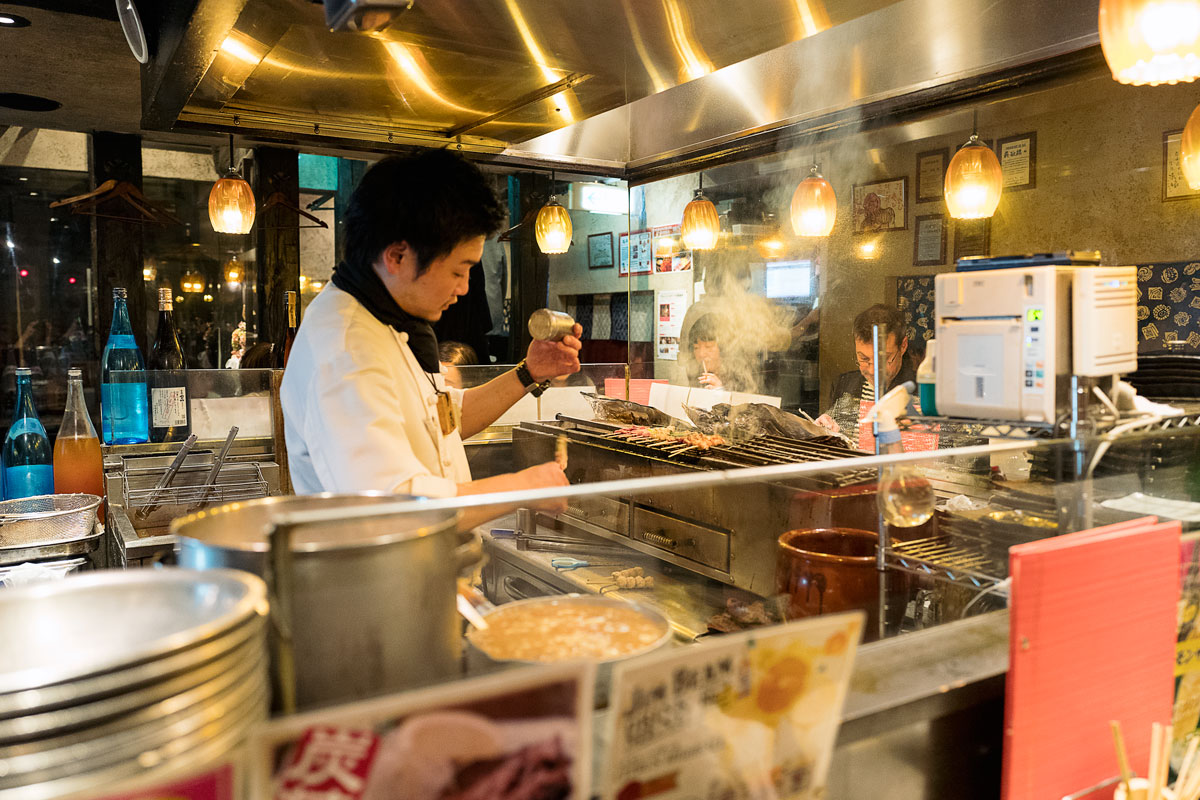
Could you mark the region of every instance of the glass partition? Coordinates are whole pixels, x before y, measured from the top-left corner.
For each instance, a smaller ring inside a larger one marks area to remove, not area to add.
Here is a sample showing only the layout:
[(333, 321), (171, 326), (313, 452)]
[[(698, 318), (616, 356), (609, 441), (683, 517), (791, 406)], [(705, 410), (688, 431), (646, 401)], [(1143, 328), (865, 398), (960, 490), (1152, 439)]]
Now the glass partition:
[(141, 371), (115, 371), (111, 373), (112, 383), (142, 386), (148, 410), (155, 401), (155, 389), (185, 386), (188, 401), (187, 424), (181, 427), (177, 437), (180, 441), (190, 433), (195, 433), (200, 441), (224, 440), (232, 427), (238, 426), (238, 439), (272, 437), (271, 369), (237, 369), (233, 370), (189, 370), (178, 372), (149, 370)]

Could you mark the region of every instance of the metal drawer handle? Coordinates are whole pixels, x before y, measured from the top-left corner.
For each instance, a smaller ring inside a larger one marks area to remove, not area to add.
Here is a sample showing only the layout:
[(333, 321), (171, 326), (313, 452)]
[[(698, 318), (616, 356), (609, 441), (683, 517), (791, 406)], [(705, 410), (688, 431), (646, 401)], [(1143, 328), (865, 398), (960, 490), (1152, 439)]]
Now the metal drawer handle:
[(519, 600), (545, 596), (554, 592), (545, 590), (528, 581), (518, 577), (507, 575), (502, 578), (502, 586), (505, 593), (515, 600)]
[(643, 540), (664, 548), (673, 549), (678, 548), (678, 543), (674, 540), (660, 533), (646, 531), (642, 533)]

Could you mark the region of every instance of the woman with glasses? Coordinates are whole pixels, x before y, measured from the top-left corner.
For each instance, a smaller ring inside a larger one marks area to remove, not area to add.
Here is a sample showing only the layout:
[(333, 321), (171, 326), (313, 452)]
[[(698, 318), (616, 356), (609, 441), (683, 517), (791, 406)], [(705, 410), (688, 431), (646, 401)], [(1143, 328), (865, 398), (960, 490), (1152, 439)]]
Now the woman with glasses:
[(833, 431), (843, 433), (859, 450), (870, 450), (874, 447), (866, 417), (875, 402), (873, 332), (876, 325), (885, 325), (887, 333), (883, 371), (887, 391), (907, 381), (916, 382), (915, 372), (905, 357), (908, 347), (906, 322), (902, 313), (896, 309), (878, 303), (857, 316), (853, 325), (857, 366), (857, 370), (846, 372), (835, 381), (829, 409), (817, 419), (818, 423)]

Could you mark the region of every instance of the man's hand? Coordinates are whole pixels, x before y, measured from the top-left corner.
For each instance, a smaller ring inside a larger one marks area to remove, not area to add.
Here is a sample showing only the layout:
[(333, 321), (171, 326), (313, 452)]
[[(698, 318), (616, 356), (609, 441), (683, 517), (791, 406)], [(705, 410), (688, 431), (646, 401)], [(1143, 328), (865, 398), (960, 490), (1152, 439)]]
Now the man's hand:
[(705, 387), (711, 389), (721, 389), (723, 385), (718, 376), (714, 373), (708, 372), (704, 372), (698, 378), (699, 382)]
[[(513, 473), (522, 489), (531, 489), (569, 486), (569, 483), (562, 468), (555, 462), (547, 462)], [(539, 511), (554, 514), (563, 513), (567, 507), (566, 499), (561, 498), (555, 498), (534, 503), (532, 507)]]
[(818, 424), (835, 433), (840, 433), (840, 428), (834, 419), (827, 414), (823, 414), (814, 421)]
[(571, 335), (558, 342), (536, 340), (532, 342), (527, 352), (526, 365), (532, 377), (538, 382), (575, 373), (580, 370), (579, 353), (582, 345), (579, 337), (582, 333), (582, 327), (577, 323)]

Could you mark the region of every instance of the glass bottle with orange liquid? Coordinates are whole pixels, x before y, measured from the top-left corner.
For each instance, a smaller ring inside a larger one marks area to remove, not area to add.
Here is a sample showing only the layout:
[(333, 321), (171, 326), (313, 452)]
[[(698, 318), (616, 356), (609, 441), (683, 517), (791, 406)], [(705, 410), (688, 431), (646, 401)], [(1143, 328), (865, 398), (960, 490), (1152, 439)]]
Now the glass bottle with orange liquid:
[[(73, 368), (68, 371), (68, 387), (65, 412), (55, 441), (53, 457), (54, 484), (56, 493), (84, 493), (104, 497), (102, 457), (100, 443), (89, 416), (84, 399), (81, 369)], [(103, 505), (99, 511), (103, 516)]]

